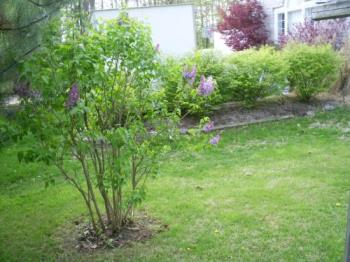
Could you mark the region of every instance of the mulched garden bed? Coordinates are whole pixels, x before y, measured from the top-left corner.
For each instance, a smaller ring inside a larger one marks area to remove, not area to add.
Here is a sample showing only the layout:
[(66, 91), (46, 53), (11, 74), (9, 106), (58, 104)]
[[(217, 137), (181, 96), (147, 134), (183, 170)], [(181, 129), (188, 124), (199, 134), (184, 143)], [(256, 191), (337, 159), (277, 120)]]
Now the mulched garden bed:
[[(342, 104), (342, 101), (338, 98), (323, 97), (313, 100), (308, 103), (302, 103), (292, 96), (288, 96), (281, 98), (272, 98), (261, 101), (253, 108), (247, 108), (238, 103), (227, 103), (217, 107), (210, 117), (215, 124), (215, 129), (219, 130), (227, 128), (241, 126), (250, 124), (270, 121), (274, 121), (291, 118), (298, 116), (313, 116), (315, 112), (323, 110), (328, 111), (333, 110)], [(187, 128), (198, 124), (198, 118), (194, 117), (186, 117), (182, 123), (182, 127)]]

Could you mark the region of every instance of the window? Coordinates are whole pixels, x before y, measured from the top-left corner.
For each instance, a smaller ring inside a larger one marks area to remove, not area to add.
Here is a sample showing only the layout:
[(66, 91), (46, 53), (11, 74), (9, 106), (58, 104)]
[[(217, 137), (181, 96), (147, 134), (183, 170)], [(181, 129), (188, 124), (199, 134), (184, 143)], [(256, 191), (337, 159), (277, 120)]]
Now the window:
[(294, 25), (299, 23), (303, 22), (302, 11), (300, 10), (296, 11), (293, 11), (288, 13), (288, 32), (293, 30), (294, 29)]
[(312, 8), (306, 8), (305, 11), (305, 19), (310, 20), (312, 19)]
[(279, 14), (278, 15), (278, 36), (283, 35), (281, 34), (285, 34), (285, 13), (281, 13)]

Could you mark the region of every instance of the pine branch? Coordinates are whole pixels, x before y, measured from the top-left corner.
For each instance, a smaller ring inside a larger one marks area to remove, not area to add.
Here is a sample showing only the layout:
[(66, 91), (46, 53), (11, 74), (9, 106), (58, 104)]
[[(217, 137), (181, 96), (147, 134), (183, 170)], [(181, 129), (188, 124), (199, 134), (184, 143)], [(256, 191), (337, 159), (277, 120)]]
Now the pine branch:
[[(1, 76), (15, 66), (19, 63), (17, 60), (14, 60), (11, 64), (2, 70), (0, 72), (0, 76)], [(27, 56), (33, 52), (41, 46), (41, 44), (39, 44), (29, 50), (23, 54), (22, 54), (18, 60), (20, 60)]]
[(47, 14), (38, 19), (34, 20), (27, 24), (22, 26), (11, 28), (1, 28), (0, 26), (0, 31), (8, 31), (21, 30), (29, 27), (46, 19), (49, 15)]
[(12, 27), (4, 28), (0, 27), (0, 31), (11, 31), (22, 30), (32, 26), (44, 20), (54, 13), (58, 11), (59, 9), (60, 8), (56, 8), (49, 13), (37, 19), (36, 19), (25, 25), (20, 26), (16, 27)]
[(44, 4), (39, 3), (32, 0), (26, 0), (29, 2), (34, 5), (38, 6), (39, 7), (48, 7), (54, 4), (62, 2), (62, 0), (56, 1), (58, 0), (54, 0), (48, 3)]

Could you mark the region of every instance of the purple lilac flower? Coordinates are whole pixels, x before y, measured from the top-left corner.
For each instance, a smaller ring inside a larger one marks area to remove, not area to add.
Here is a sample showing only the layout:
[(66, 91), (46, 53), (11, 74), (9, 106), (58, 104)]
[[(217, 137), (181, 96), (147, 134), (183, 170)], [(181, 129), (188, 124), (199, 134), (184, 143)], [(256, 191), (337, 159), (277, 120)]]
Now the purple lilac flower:
[(66, 101), (66, 107), (70, 109), (76, 105), (80, 97), (79, 94), (79, 90), (77, 85), (75, 84), (74, 83), (70, 90), (68, 98)]
[(197, 71), (196, 66), (193, 66), (191, 71), (186, 67), (183, 72), (183, 77), (187, 80), (190, 85), (192, 85), (194, 82), (196, 77)]
[(31, 98), (35, 100), (40, 100), (41, 98), (41, 93), (38, 91), (31, 88), (29, 83), (27, 82), (28, 83), (21, 82), (16, 86), (14, 90), (15, 94), (19, 96), (21, 98)]
[(210, 139), (210, 141), (209, 141), (211, 145), (217, 145), (219, 142), (221, 138), (220, 134), (217, 134), (217, 135)]
[(24, 83), (22, 82), (20, 83), (16, 86), (14, 90), (17, 95), (21, 98), (29, 98), (31, 95), (31, 89), (29, 83)]
[(160, 52), (160, 44), (159, 43), (155, 46), (155, 50), (157, 53)]
[(183, 134), (187, 134), (188, 133), (188, 129), (184, 127), (180, 128), (180, 133)]
[(214, 128), (214, 123), (215, 122), (212, 121), (208, 122), (208, 123), (204, 125), (203, 130), (203, 131), (207, 133), (212, 131)]
[(198, 86), (198, 91), (199, 95), (204, 96), (209, 96), (214, 90), (214, 85), (213, 78), (211, 76), (206, 79), (205, 76), (202, 75), (201, 77), (201, 81), (199, 87)]

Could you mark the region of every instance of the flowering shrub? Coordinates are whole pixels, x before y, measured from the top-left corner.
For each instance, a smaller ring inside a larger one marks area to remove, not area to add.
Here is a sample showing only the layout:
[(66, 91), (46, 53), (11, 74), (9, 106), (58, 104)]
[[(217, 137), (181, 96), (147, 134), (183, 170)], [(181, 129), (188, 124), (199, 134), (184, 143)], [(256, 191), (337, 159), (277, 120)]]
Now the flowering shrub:
[[(145, 182), (150, 174), (155, 173), (160, 156), (171, 147), (178, 136), (178, 123), (179, 117), (176, 110), (170, 113), (166, 109), (164, 93), (156, 88), (155, 81), (159, 76), (159, 62), (157, 50), (152, 43), (149, 28), (122, 14), (119, 19), (101, 25), (97, 28), (87, 28), (84, 33), (71, 27), (63, 42), (57, 40), (50, 42), (23, 64), (21, 77), (26, 84), (20, 88), (25, 90), (22, 101), (23, 110), (19, 118), (23, 130), (22, 139), (30, 138), (34, 142), (29, 150), (18, 154), (21, 161), (42, 161), (56, 166), (67, 181), (71, 183), (80, 193), (87, 207), (92, 225), (96, 232), (118, 232), (132, 217), (134, 208), (145, 198)], [(41, 99), (36, 101), (26, 98), (35, 91), (41, 94)], [(183, 82), (190, 86), (193, 76), (184, 76)]]
[[(187, 114), (197, 114), (201, 115), (205, 114), (211, 110), (212, 106), (220, 102), (220, 98), (216, 76), (221, 75), (224, 65), (217, 62), (212, 64), (210, 58), (214, 56), (202, 56), (198, 51), (194, 56), (190, 56), (183, 59), (177, 59), (168, 57), (161, 63), (161, 78), (162, 86), (164, 90), (168, 107), (171, 111), (176, 110), (182, 110), (182, 115)], [(204, 58), (202, 61), (202, 57), (206, 58), (204, 64)]]
[(265, 21), (266, 15), (261, 4), (256, 0), (246, 0), (244, 1), (240, 1), (234, 2), (229, 6), (228, 10), (219, 9), (219, 14), (221, 17), (221, 21), (218, 25), (218, 30), (225, 36), (226, 44), (234, 50), (238, 51), (252, 47), (266, 44), (268, 37), (265, 27)]
[(312, 21), (307, 19), (302, 23), (296, 24), (292, 30), (286, 35), (282, 35), (279, 40), (281, 45), (284, 46), (289, 42), (296, 42), (317, 45), (331, 44), (334, 49), (338, 49), (342, 47), (347, 34), (347, 29), (350, 25), (348, 20), (344, 19), (340, 19), (320, 21)]
[(230, 97), (227, 94), (227, 87), (231, 78), (226, 74), (227, 66), (224, 55), (218, 52), (210, 50), (201, 50), (203, 51), (198, 51), (193, 55), (186, 58), (186, 63), (192, 63), (196, 64), (198, 73), (201, 75), (208, 76), (212, 76), (216, 83), (217, 91), (219, 95), (213, 102), (215, 104), (229, 101)]
[(330, 45), (316, 46), (311, 46), (304, 44), (290, 44), (284, 50), (286, 58), (289, 64), (288, 79), (290, 83), (292, 90), (295, 90), (297, 94), (302, 100), (307, 101), (314, 95), (330, 88), (332, 83), (339, 77), (341, 60), (337, 52), (332, 49)]
[(227, 88), (231, 95), (231, 100), (238, 101), (242, 101), (247, 106), (253, 106), (258, 98), (263, 98), (270, 95), (276, 94), (280, 94), (281, 90), (286, 86), (286, 81), (288, 69), (288, 65), (279, 53), (270, 47), (263, 47), (258, 50), (251, 49), (235, 53), (228, 60), (229, 67), (227, 73), (230, 77), (230, 82)]
[(219, 97), (218, 92), (216, 87), (216, 83), (212, 76), (207, 77), (204, 75), (199, 76), (197, 73), (190, 81), (184, 77), (177, 87), (177, 94), (175, 99), (178, 104), (177, 107), (183, 111), (182, 114), (196, 114), (203, 115), (211, 111), (211, 106), (217, 103), (214, 101), (219, 101)]

